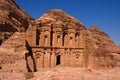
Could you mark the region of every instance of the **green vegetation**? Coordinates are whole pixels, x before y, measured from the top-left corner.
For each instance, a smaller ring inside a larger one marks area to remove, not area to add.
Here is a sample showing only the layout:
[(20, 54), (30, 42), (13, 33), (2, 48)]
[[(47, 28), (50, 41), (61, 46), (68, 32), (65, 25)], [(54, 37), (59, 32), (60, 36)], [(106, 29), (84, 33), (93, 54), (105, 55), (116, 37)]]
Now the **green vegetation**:
[(86, 80), (85, 77), (86, 76), (81, 76), (81, 80)]
[(92, 70), (88, 68), (86, 68), (86, 71), (91, 72), (92, 72)]
[(25, 79), (30, 79), (34, 77), (34, 76), (33, 72), (27, 72), (29, 73), (25, 73)]

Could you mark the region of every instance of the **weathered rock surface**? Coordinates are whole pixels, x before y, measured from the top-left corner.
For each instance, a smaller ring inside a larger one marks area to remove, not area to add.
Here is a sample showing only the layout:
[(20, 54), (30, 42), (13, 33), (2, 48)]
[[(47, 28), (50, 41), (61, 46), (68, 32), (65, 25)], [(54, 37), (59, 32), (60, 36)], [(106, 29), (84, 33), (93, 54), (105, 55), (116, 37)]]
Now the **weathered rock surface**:
[(86, 50), (88, 53), (92, 53), (96, 50), (95, 49), (105, 46), (115, 46), (114, 42), (113, 42), (107, 34), (95, 26), (92, 26), (90, 29), (86, 30), (84, 36), (85, 34), (85, 42)]
[[(54, 10), (50, 10), (41, 16), (38, 20), (38, 23), (40, 20), (42, 26), (43, 25), (54, 25), (60, 27), (64, 27), (62, 26), (67, 27), (72, 27), (70, 28), (75, 27), (77, 27), (83, 25), (83, 24), (78, 21), (78, 20), (73, 17), (69, 15), (65, 12), (63, 10), (57, 9), (52, 9)], [(84, 26), (81, 27), (86, 28)]]
[(111, 68), (113, 67), (115, 66), (118, 67), (120, 66), (120, 53), (119, 55), (120, 51), (120, 47), (118, 46), (108, 46), (104, 47), (101, 47), (95, 50), (95, 52), (89, 56), (89, 60), (90, 58), (89, 62), (89, 66), (95, 69), (95, 68), (99, 68), (98, 69), (106, 67), (107, 69), (109, 67), (110, 68), (109, 66), (111, 66)]
[(34, 19), (24, 11), (21, 9), (19, 7), (15, 2), (14, 0), (0, 0), (0, 43), (1, 45), (2, 41), (4, 41), (10, 37), (14, 32), (19, 31), (25, 31), (28, 27), (30, 21)]
[[(102, 64), (103, 62), (104, 66), (105, 68), (105, 64), (106, 66), (110, 64), (106, 64), (104, 63), (109, 59), (104, 60), (107, 56), (108, 58), (108, 55), (104, 56), (106, 55), (96, 56), (94, 55), (96, 54), (94, 54), (96, 50), (97, 49), (101, 47), (110, 46), (115, 46), (114, 42), (113, 42), (107, 34), (95, 26), (93, 26), (89, 29), (85, 30), (84, 34), (85, 40), (85, 51), (87, 55), (87, 59), (89, 59), (89, 60), (87, 61), (91, 60), (90, 59), (93, 59), (93, 62), (96, 62), (96, 64), (97, 65), (98, 65), (100, 61), (98, 61), (101, 59), (105, 61), (101, 62)], [(93, 57), (90, 57), (90, 55), (94, 56), (94, 59), (93, 58)], [(90, 63), (88, 62), (88, 65), (93, 64), (91, 63)], [(97, 67), (95, 68), (100, 68), (100, 66), (96, 66)], [(95, 61), (95, 59), (98, 59), (97, 61)], [(98, 58), (99, 56), (100, 58), (99, 59)], [(101, 63), (100, 65), (102, 65)]]
[(120, 51), (120, 46), (103, 46), (105, 47), (101, 47), (97, 49), (96, 48), (96, 52), (95, 50), (96, 55), (101, 55), (107, 53), (118, 53), (119, 55)]
[(33, 75), (35, 75), (35, 77), (29, 80), (119, 80), (120, 78), (120, 68), (116, 68), (109, 70), (105, 70), (107, 71), (103, 70), (99, 71), (95, 70), (91, 70), (83, 68), (76, 68), (62, 67), (59, 67), (52, 69), (48, 71), (42, 71), (44, 72), (40, 71), (42, 72), (37, 72)]
[[(100, 71), (96, 70), (92, 70), (83, 68), (78, 68), (62, 67), (55, 67), (57, 68), (53, 68), (49, 70), (43, 70), (39, 72), (35, 72), (34, 75), (34, 77), (29, 79), (30, 80), (120, 80), (120, 68), (116, 68), (109, 70), (98, 70)], [(6, 73), (8, 74), (4, 73), (0, 73), (0, 79), (5, 80), (26, 80), (25, 75), (26, 74), (16, 73)], [(29, 76), (30, 78), (30, 75)]]
[(9, 39), (2, 43), (2, 45), (0, 47), (0, 65), (2, 69), (1, 68), (0, 73), (22, 73), (27, 72), (27, 68), (25, 67), (27, 67), (25, 57), (26, 52), (27, 54), (27, 50), (25, 44), (25, 38), (24, 34), (25, 35), (23, 31), (23, 33), (15, 32)]

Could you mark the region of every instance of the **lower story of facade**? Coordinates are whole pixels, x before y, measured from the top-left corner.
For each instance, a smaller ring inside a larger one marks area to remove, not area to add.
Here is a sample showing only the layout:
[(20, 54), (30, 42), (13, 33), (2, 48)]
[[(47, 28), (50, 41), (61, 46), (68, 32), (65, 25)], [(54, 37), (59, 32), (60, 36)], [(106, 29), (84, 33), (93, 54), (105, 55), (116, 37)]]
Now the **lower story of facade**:
[(31, 68), (38, 70), (48, 68), (52, 68), (57, 66), (70, 67), (84, 67), (85, 65), (85, 61), (86, 63), (85, 59), (86, 55), (85, 56), (84, 50), (83, 48), (79, 49), (81, 48), (76, 49), (74, 48), (53, 48), (37, 47), (31, 47), (31, 53), (32, 51), (31, 55), (32, 53), (32, 58), (33, 62), (32, 60), (31, 63), (29, 58), (31, 58), (31, 57), (27, 57), (27, 61), (30, 66), (34, 66)]

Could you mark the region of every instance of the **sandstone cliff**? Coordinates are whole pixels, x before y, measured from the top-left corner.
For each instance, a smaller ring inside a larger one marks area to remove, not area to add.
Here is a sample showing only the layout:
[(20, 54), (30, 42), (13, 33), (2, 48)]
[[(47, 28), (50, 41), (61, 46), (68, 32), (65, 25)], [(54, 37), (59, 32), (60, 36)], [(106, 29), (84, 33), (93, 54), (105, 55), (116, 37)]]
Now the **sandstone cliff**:
[(100, 47), (107, 46), (115, 46), (114, 42), (113, 42), (107, 34), (95, 26), (93, 26), (89, 29), (88, 29), (84, 32), (85, 42), (86, 50), (88, 54), (89, 52), (89, 54), (94, 52), (95, 50), (96, 49)]
[[(100, 56), (94, 55), (96, 54), (96, 50), (101, 47), (111, 46), (115, 46), (114, 42), (113, 42), (107, 34), (95, 26), (90, 27), (92, 28), (86, 30), (84, 34), (85, 40), (85, 51), (87, 56), (86, 57), (88, 62), (87, 63), (86, 61), (87, 65), (92, 66), (93, 70), (94, 69), (106, 68), (104, 67), (108, 68), (109, 66), (113, 65), (111, 66), (115, 66), (116, 62), (116, 60), (112, 58), (114, 57), (111, 55), (110, 56), (108, 51), (105, 56), (104, 53), (103, 55), (101, 50), (98, 51), (102, 53), (98, 53), (102, 55)], [(111, 62), (112, 60), (112, 64)], [(108, 67), (106, 67), (107, 65)]]
[(19, 7), (15, 2), (14, 0), (0, 0), (0, 45), (2, 42), (3, 41), (9, 38), (14, 32), (19, 31), (25, 31), (28, 27), (30, 21), (34, 19), (24, 11), (21, 9)]

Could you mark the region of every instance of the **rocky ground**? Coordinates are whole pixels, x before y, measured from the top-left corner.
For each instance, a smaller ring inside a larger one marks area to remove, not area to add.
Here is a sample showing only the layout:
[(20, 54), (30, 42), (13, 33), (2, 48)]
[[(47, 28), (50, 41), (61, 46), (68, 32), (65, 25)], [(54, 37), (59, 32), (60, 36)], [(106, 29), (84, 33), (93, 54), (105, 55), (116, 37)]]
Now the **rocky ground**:
[(32, 79), (30, 80), (120, 80), (120, 68), (115, 68), (111, 70), (102, 70), (96, 71), (98, 70), (93, 70), (82, 68), (76, 68), (62, 67), (57, 67), (48, 71), (42, 72), (37, 72), (35, 73), (35, 77)]
[[(0, 74), (0, 78), (1, 78), (0, 80), (27, 80), (25, 79), (34, 80), (120, 80), (120, 68), (118, 67), (115, 68), (110, 70), (93, 70), (82, 68), (78, 68), (62, 67), (58, 67), (48, 70), (41, 70), (40, 72), (36, 72), (31, 76), (32, 75), (27, 75), (27, 76), (26, 78), (25, 74), (18, 74), (16, 73), (12, 74), (14, 73), (8, 74), (3, 74), (5, 73)], [(34, 74), (34, 78), (33, 76)]]

